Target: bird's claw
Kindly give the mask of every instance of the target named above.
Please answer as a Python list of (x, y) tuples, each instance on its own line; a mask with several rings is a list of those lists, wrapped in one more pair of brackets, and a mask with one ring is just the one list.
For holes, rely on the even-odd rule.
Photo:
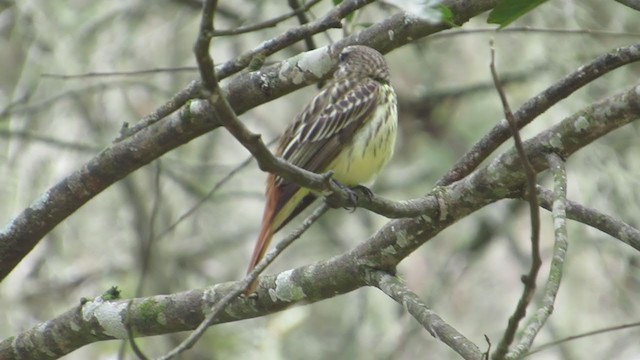
[(363, 185), (357, 185), (351, 188), (352, 189), (365, 195), (368, 200), (370, 201), (373, 199), (374, 195), (374, 193), (367, 187)]
[(358, 198), (358, 194), (353, 190), (351, 188), (345, 187), (343, 190), (347, 193), (349, 205), (343, 207), (343, 210), (344, 209), (350, 212), (354, 212), (356, 210), (357, 206)]
[(361, 185), (357, 185), (352, 187), (349, 187), (339, 182), (334, 179), (330, 180), (338, 187), (346, 193), (348, 198), (348, 205), (342, 207), (346, 210), (353, 212), (357, 207), (358, 202), (360, 193), (365, 195), (369, 201), (373, 198), (373, 193), (370, 189), (365, 186)]

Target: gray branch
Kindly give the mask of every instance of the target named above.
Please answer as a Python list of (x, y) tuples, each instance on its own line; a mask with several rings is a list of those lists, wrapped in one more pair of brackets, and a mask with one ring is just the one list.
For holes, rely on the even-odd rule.
[(549, 274), (543, 295), (542, 304), (533, 315), (529, 317), (521, 338), (518, 343), (512, 350), (508, 352), (506, 358), (511, 360), (521, 358), (525, 353), (529, 351), (536, 336), (543, 326), (553, 311), (556, 297), (559, 291), (563, 273), (563, 267), (565, 260), (568, 247), (568, 238), (566, 221), (567, 193), (567, 176), (563, 160), (555, 154), (548, 154), (547, 158), (554, 181), (554, 192), (553, 209), (552, 213), (555, 239), (553, 252), (553, 256), (550, 267)]
[(370, 275), (370, 284), (377, 287), (383, 292), (401, 305), (406, 310), (436, 339), (441, 341), (446, 344), (463, 358), (467, 360), (479, 360), (483, 358), (481, 350), (472, 342), (445, 321), (432, 310), (427, 307), (417, 295), (410, 290), (396, 277), (381, 271), (372, 271)]
[[(590, 226), (603, 232), (615, 238), (639, 251), (640, 251), (640, 231), (632, 226), (619, 219), (570, 200), (567, 200), (567, 207), (566, 209), (568, 218)], [(553, 201), (553, 193), (549, 190), (539, 186), (537, 189), (541, 206), (547, 210), (551, 210)]]

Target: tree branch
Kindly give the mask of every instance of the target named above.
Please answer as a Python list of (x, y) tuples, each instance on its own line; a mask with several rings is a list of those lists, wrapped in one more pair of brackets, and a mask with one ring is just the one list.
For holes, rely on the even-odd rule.
[[(588, 64), (581, 66), (576, 70), (540, 93), (523, 104), (514, 115), (519, 129), (524, 127), (549, 108), (590, 82), (619, 67), (640, 60), (640, 43), (631, 46), (618, 48), (608, 53), (598, 57)], [(457, 161), (448, 173), (438, 181), (436, 185), (445, 185), (461, 179), (469, 174), (505, 141), (511, 136), (508, 123), (502, 122), (495, 126), (464, 155)]]
[(212, 34), (214, 37), (234, 35), (242, 34), (259, 30), (276, 26), (277, 24), (295, 16), (297, 17), (304, 16), (305, 12), (321, 1), (319, 0), (311, 0), (300, 6), (298, 3), (298, 6), (292, 7), (292, 11), (286, 14), (276, 17), (272, 19), (251, 25), (238, 27), (239, 28), (224, 30), (214, 30)]
[[(632, 226), (620, 220), (609, 215), (604, 214), (597, 210), (585, 206), (568, 199), (566, 209), (568, 218), (590, 226), (599, 230), (617, 239), (639, 251), (640, 251), (640, 231)], [(550, 190), (538, 186), (537, 191), (541, 206), (547, 210), (551, 210), (554, 196)]]
[[(304, 11), (298, 11), (294, 14), (297, 18), (300, 25), (308, 23), (309, 19)], [(309, 36), (304, 39), (307, 50), (313, 50), (317, 48), (317, 47), (312, 37), (313, 36)], [(301, 7), (298, 0), (288, 0), (289, 6), (293, 9), (300, 9)], [(307, 5), (303, 6), (306, 7)]]
[(555, 237), (553, 256), (550, 267), (548, 278), (543, 295), (542, 304), (533, 315), (528, 320), (528, 325), (523, 329), (522, 337), (519, 342), (506, 356), (507, 359), (520, 359), (531, 347), (536, 336), (553, 311), (555, 300), (559, 290), (563, 272), (563, 267), (568, 247), (568, 239), (566, 223), (567, 185), (567, 176), (563, 161), (560, 157), (554, 154), (548, 154), (547, 159), (549, 163), (549, 167), (553, 175), (554, 183), (553, 222)]
[(504, 333), (493, 356), (493, 359), (503, 359), (514, 339), (520, 320), (525, 317), (527, 308), (535, 292), (537, 276), (542, 263), (539, 247), (540, 227), (540, 216), (538, 203), (536, 195), (536, 173), (531, 164), (524, 149), (517, 124), (513, 114), (511, 110), (495, 67), (495, 52), (492, 40), (490, 44), (491, 52), (491, 58), (490, 67), (493, 80), (497, 91), (500, 97), (504, 111), (505, 116), (514, 140), (514, 146), (519, 156), (522, 167), (526, 176), (527, 199), (530, 207), (531, 235), (531, 256), (532, 260), (528, 274), (522, 277), (522, 281), (524, 285), (523, 291), (513, 314), (509, 319), (507, 328)]
[(434, 338), (443, 342), (460, 355), (463, 359), (480, 360), (484, 357), (481, 350), (472, 342), (450, 325), (434, 312), (426, 306), (418, 296), (409, 289), (396, 277), (381, 271), (371, 271), (370, 275), (370, 285), (377, 287), (388, 296), (397, 302), (415, 318)]
[(640, 327), (640, 322), (635, 322), (626, 324), (608, 327), (571, 336), (544, 344), (536, 348), (530, 352), (526, 354), (527, 357), (531, 355), (559, 345), (567, 342), (593, 336), (611, 332), (616, 331), (632, 328), (636, 328)]

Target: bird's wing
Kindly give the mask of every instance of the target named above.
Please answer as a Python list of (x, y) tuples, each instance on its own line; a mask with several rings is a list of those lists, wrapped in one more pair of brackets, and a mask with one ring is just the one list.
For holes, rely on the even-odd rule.
[[(332, 84), (323, 91), (299, 114), (294, 123), (285, 133), (280, 143), (279, 154), (286, 160), (297, 166), (316, 173), (324, 172), (329, 164), (352, 139), (355, 133), (375, 110), (378, 103), (380, 83), (372, 79), (357, 80), (343, 79)], [(277, 179), (277, 183), (282, 183), (282, 179)]]
[[(344, 79), (336, 82), (326, 88), (297, 116), (296, 120), (285, 132), (280, 142), (277, 154), (293, 164), (310, 171), (318, 173), (328, 171), (327, 167), (353, 138), (357, 131), (374, 111), (378, 103), (380, 83), (372, 79), (356, 81), (349, 79)], [(267, 193), (278, 194), (271, 200), (275, 203), (271, 217), (274, 232), (281, 228), (314, 201), (315, 195), (307, 190), (301, 190), (299, 186), (274, 175), (269, 175), (276, 178), (269, 182)]]

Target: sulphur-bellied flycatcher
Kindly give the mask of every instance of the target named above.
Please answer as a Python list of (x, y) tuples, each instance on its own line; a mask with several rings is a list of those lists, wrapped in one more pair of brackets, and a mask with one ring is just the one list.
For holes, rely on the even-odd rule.
[[(393, 154), (397, 128), (397, 99), (390, 82), (389, 70), (382, 55), (374, 49), (364, 46), (347, 46), (340, 52), (338, 67), (331, 81), (299, 114), (280, 139), (276, 154), (294, 165), (316, 173), (333, 172), (333, 179), (346, 186), (354, 186), (369, 182), (374, 179)], [(270, 173), (267, 180), (266, 201), (261, 228), (249, 267), (249, 273), (265, 254), (273, 235), (315, 200), (317, 194)], [(255, 288), (255, 281), (246, 292), (251, 293)]]

